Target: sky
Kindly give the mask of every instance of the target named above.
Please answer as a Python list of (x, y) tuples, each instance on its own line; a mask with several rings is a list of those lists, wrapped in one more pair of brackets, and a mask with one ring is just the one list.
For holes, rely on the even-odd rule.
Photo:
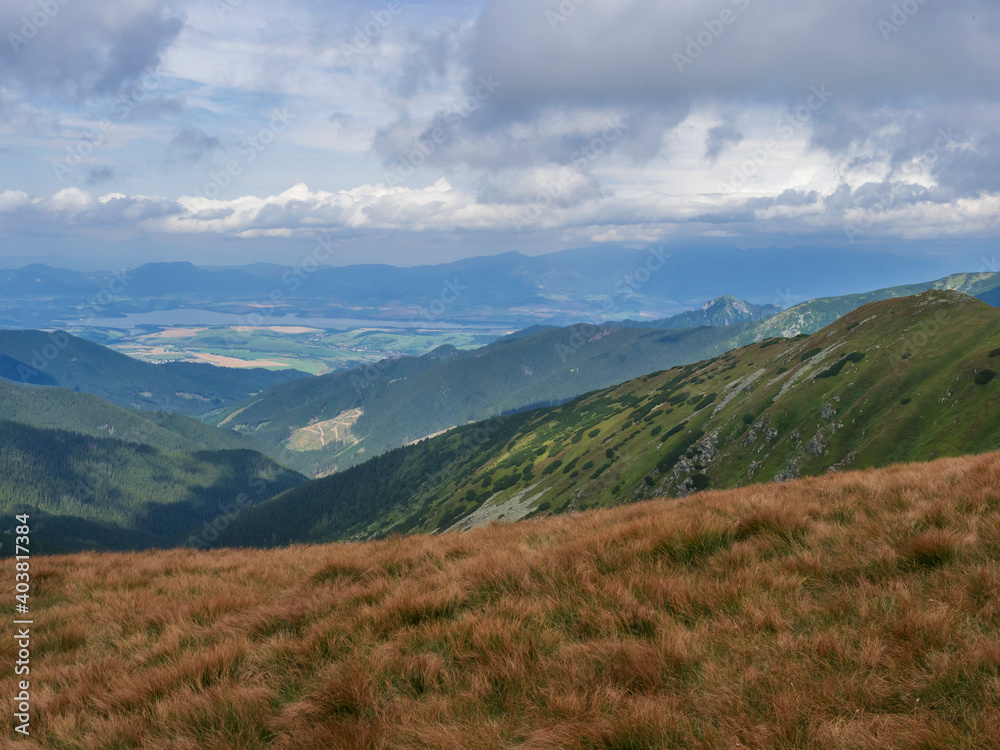
[(612, 247), (713, 242), (736, 246), (859, 247), (954, 251), (995, 248), (1000, 212), (1000, 21), (996, 0), (447, 0), (372, 2), (301, 0), (3, 0), (0, 14), (0, 260), (60, 259), (99, 268), (113, 262), (173, 259), (232, 265), (261, 261), (291, 262), (318, 242), (338, 243), (337, 262), (429, 263), (511, 250), (532, 254), (599, 243)]

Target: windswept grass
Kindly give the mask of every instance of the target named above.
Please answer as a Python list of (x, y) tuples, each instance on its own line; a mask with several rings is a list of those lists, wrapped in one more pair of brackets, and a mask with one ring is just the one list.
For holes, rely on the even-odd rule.
[[(249, 551), (88, 554), (34, 559), (36, 626), (33, 656), (34, 740), (19, 746), (55, 748), (289, 749), (294, 748), (572, 748), (577, 750), (659, 748), (940, 748), (995, 748), (1000, 726), (1000, 453), (986, 455), (720, 492), (434, 537), (395, 538), (373, 543)], [(14, 639), (0, 639), (0, 663), (14, 663)], [(15, 695), (13, 678), (4, 676), (3, 695)]]

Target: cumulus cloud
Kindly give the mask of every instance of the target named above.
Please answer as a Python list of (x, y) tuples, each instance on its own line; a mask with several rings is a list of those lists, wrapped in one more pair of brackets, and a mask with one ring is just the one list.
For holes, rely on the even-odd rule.
[(773, 197), (753, 198), (744, 202), (743, 207), (755, 210), (766, 209), (781, 206), (797, 208), (816, 205), (820, 197), (818, 192), (814, 190), (808, 192), (792, 189), (788, 189)]
[[(376, 132), (371, 146), (390, 173), (467, 175), (485, 198), (503, 197), (507, 187), (528, 184), (539, 169), (571, 164), (608, 123), (615, 123), (618, 137), (605, 141), (604, 157), (579, 169), (597, 191), (612, 189), (607, 173), (623, 171), (622, 160), (632, 160), (635, 180), (649, 182), (650, 167), (665, 160), (691, 172), (698, 168), (679, 145), (683, 128), (714, 108), (728, 113), (703, 132), (703, 157), (711, 166), (746, 157), (736, 149), (751, 137), (738, 114), (774, 113), (776, 126), (757, 128), (755, 135), (803, 144), (802, 148), (827, 152), (827, 166), (855, 186), (878, 177), (930, 186), (936, 183), (969, 197), (995, 191), (1000, 172), (994, 125), (998, 118), (989, 93), (1000, 73), (1000, 58), (990, 52), (1000, 43), (1000, 27), (988, 12), (985, 0), (906, 4), (906, 11), (858, 0), (820, 4), (781, 0), (765, 4), (741, 0), (715, 0), (694, 4), (664, 3), (653, 0), (589, 0), (585, 3), (526, 0), (489, 0), (464, 48), (468, 70), (455, 99), (468, 102), (486, 79), (498, 84), (458, 118), (455, 106), (431, 112), (404, 102), (400, 115)], [(772, 200), (791, 188), (808, 195), (814, 188), (799, 170), (794, 185), (784, 176), (770, 187)], [(755, 174), (740, 182), (766, 191), (766, 179)], [(812, 106), (818, 90), (821, 106)]]
[[(509, 233), (524, 225), (538, 231), (566, 229), (579, 241), (655, 241), (683, 229), (738, 237), (750, 230), (788, 236), (822, 233), (853, 241), (861, 237), (990, 236), (996, 229), (1000, 197), (994, 195), (951, 202), (940, 191), (902, 184), (868, 184), (854, 190), (844, 184), (828, 194), (787, 190), (775, 197), (747, 199), (736, 194), (710, 207), (696, 199), (683, 197), (598, 195), (539, 206), (537, 211), (526, 210), (525, 199), (538, 185), (513, 186), (490, 197), (453, 187), (442, 178), (433, 184), (418, 188), (367, 185), (343, 191), (313, 190), (302, 183), (267, 197), (242, 196), (225, 201), (187, 195), (178, 199), (116, 193), (101, 196), (76, 188), (68, 188), (48, 197), (31, 197), (17, 191), (0, 192), (0, 223), (29, 233), (41, 227), (47, 233), (71, 235), (79, 230), (120, 235), (200, 235), (238, 238), (340, 236), (376, 232), (413, 235), (459, 231)], [(538, 174), (539, 185), (552, 176)]]

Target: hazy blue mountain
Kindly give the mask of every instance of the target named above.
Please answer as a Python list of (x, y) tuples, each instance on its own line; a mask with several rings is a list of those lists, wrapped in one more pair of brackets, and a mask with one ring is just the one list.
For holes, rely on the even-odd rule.
[(0, 296), (5, 298), (28, 299), (56, 296), (65, 296), (88, 295), (99, 291), (102, 273), (84, 273), (62, 269), (36, 263), (17, 269), (0, 269)]
[(721, 295), (732, 295), (753, 304), (787, 306), (799, 300), (849, 293), (940, 276), (946, 267), (944, 260), (908, 258), (844, 248), (819, 249), (767, 248), (750, 251), (728, 247), (656, 248), (636, 249), (602, 246), (531, 256), (513, 252), (434, 265), (403, 267), (374, 264), (288, 268), (262, 263), (242, 268), (200, 268), (189, 263), (152, 263), (133, 268), (120, 275), (66, 271), (38, 265), (0, 273), (1, 299), (19, 300), (18, 304), (0, 304), (0, 325), (49, 327), (48, 321), (85, 319), (97, 292), (113, 287), (114, 302), (99, 305), (102, 317), (188, 306), (245, 314), (264, 301), (272, 314), (407, 320), (417, 325), (446, 321), (527, 326), (535, 323), (558, 325), (614, 319), (657, 320), (689, 310)]
[(1000, 307), (1000, 286), (976, 295), (981, 300), (995, 307)]
[(264, 293), (273, 286), (270, 282), (239, 269), (206, 270), (187, 262), (147, 263), (128, 272), (123, 294), (134, 298), (197, 294), (207, 299), (218, 298), (227, 298), (233, 295), (244, 296)]

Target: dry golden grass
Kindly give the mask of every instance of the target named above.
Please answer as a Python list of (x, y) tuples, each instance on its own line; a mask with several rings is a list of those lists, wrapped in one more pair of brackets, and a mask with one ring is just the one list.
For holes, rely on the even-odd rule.
[[(290, 748), (610, 748), (996, 748), (1000, 738), (1000, 453), (716, 493), (435, 537), (396, 538), (377, 543), (299, 547), (277, 551), (159, 552), (144, 554), (84, 554), (34, 560), (36, 631), (33, 656), (34, 739), (20, 747), (221, 749)], [(13, 639), (0, 639), (0, 663), (14, 663)], [(13, 678), (4, 678), (3, 695), (14, 696)]]

